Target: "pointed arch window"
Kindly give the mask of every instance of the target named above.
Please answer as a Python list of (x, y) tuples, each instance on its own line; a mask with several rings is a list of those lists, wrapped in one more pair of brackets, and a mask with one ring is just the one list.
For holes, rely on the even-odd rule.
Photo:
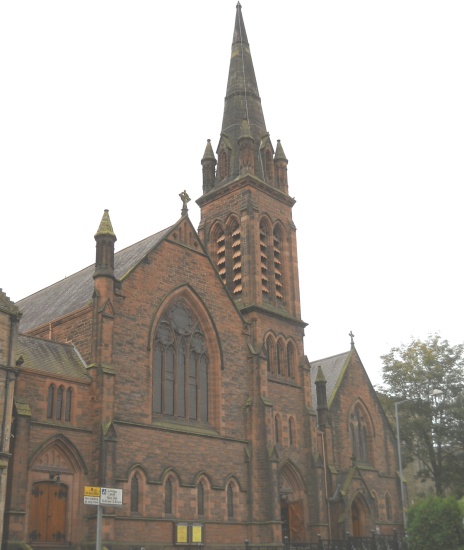
[(47, 418), (51, 419), (52, 417), (53, 419), (54, 400), (55, 396), (55, 388), (54, 384), (51, 384), (48, 389), (47, 400)]
[(350, 438), (353, 456), (360, 462), (368, 463), (370, 459), (368, 427), (365, 415), (362, 409), (359, 405), (356, 405), (350, 416), (349, 428), (350, 432)]
[(281, 420), (278, 414), (274, 418), (274, 425), (275, 439), (275, 443), (278, 444), (282, 442), (282, 431)]
[(57, 393), (56, 408), (56, 417), (57, 421), (62, 419), (63, 405), (64, 392), (64, 388), (65, 387), (61, 386), (58, 389)]
[(209, 362), (206, 339), (198, 320), (184, 300), (178, 300), (164, 311), (156, 331), (153, 359), (153, 412), (173, 416), (208, 422), (208, 379)]
[(227, 514), (229, 519), (235, 518), (234, 517), (234, 494), (233, 490), (232, 485), (233, 484), (229, 483), (227, 489)]
[(65, 421), (70, 421), (71, 419), (72, 399), (72, 388), (68, 387), (66, 391), (66, 395), (65, 416)]
[(221, 181), (227, 177), (228, 176), (229, 168), (229, 161), (227, 151), (223, 148), (219, 155), (219, 164), (218, 168), (219, 176), (219, 181)]
[(173, 484), (170, 478), (169, 477), (166, 481), (165, 486), (165, 493), (164, 510), (165, 514), (171, 515), (173, 512)]
[(289, 445), (291, 446), (295, 446), (296, 444), (295, 424), (295, 421), (293, 417), (289, 417)]
[(388, 492), (385, 495), (385, 505), (386, 517), (387, 521), (391, 521), (392, 519), (392, 513), (391, 498)]
[(277, 363), (277, 374), (279, 375), (283, 375), (284, 373), (283, 367), (284, 365), (283, 361), (284, 359), (284, 346), (283, 342), (279, 339), (277, 346), (277, 351), (276, 355)]
[(274, 365), (275, 349), (273, 340), (271, 336), (268, 336), (266, 340), (266, 344), (267, 364), (267, 370), (269, 373), (273, 372), (275, 367)]
[(205, 494), (203, 482), (200, 481), (197, 487), (197, 511), (199, 516), (203, 516), (205, 513)]
[(130, 511), (133, 512), (138, 512), (139, 510), (139, 479), (137, 475), (138, 474), (134, 474), (131, 481), (130, 496)]
[(290, 341), (287, 345), (287, 377), (291, 379), (295, 379), (294, 368), (294, 358), (295, 356), (293, 344)]

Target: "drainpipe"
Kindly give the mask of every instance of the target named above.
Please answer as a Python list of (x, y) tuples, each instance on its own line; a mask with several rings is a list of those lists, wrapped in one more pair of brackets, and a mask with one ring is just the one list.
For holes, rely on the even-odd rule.
[(324, 474), (326, 501), (327, 508), (328, 526), (328, 540), (331, 541), (331, 525), (330, 504), (328, 494), (327, 468), (326, 456), (325, 449), (325, 430), (322, 434), (322, 448), (323, 456)]

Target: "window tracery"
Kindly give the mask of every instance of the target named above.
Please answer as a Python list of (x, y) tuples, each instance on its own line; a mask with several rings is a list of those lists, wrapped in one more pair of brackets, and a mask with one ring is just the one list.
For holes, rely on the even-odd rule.
[(349, 426), (351, 446), (353, 455), (358, 461), (368, 463), (369, 461), (369, 441), (367, 420), (361, 407), (358, 403), (351, 412)]
[(156, 413), (208, 422), (208, 356), (205, 336), (196, 317), (183, 299), (177, 301), (167, 308), (162, 316), (157, 328), (155, 335), (153, 375), (153, 411)]

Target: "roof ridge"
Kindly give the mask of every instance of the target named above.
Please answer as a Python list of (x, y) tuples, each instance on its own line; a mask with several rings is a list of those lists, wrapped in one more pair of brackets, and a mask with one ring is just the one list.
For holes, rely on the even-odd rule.
[(348, 352), (342, 352), (338, 354), (334, 354), (334, 355), (321, 358), (313, 360), (311, 360), (308, 362), (312, 365), (314, 363), (318, 363), (316, 362), (325, 360), (329, 359), (332, 359), (336, 357), (340, 357), (344, 355), (348, 355), (351, 351), (351, 350), (346, 351)]

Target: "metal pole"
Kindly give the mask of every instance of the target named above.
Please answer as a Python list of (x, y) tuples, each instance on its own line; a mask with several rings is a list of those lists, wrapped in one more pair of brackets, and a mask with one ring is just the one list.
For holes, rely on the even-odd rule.
[(396, 424), (397, 438), (398, 458), (399, 462), (400, 482), (401, 494), (401, 498), (403, 518), (404, 529), (406, 529), (406, 522), (405, 501), (403, 477), (402, 463), (400, 441), (400, 430), (398, 414), (398, 406), (401, 404), (406, 402), (408, 400), (402, 400), (394, 403), (395, 407), (395, 414)]
[(96, 540), (96, 550), (101, 550), (101, 546), (102, 520), (102, 508), (101, 504), (98, 504), (97, 509), (97, 519)]

